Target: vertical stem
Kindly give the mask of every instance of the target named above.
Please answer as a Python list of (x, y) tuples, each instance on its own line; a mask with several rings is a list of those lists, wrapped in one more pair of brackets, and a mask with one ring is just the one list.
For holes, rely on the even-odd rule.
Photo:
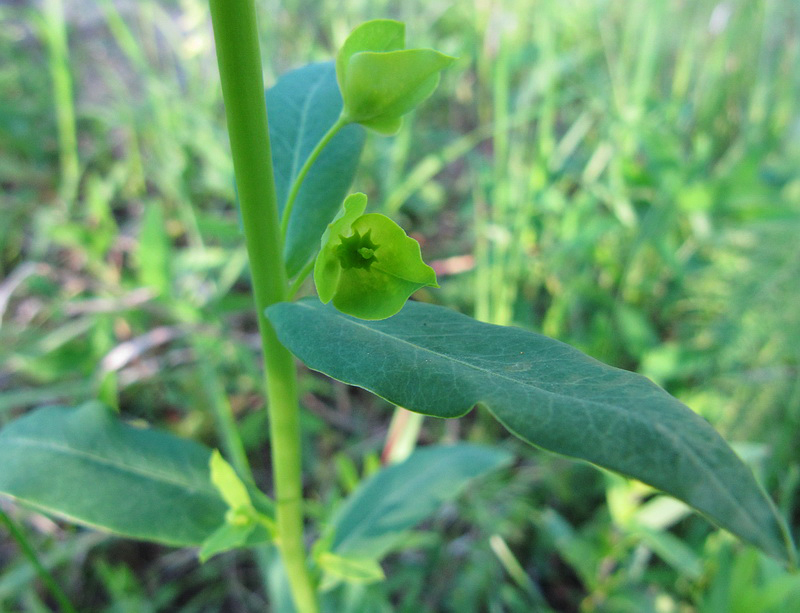
[(233, 160), (238, 190), (264, 355), (270, 419), (270, 434), (276, 506), (278, 543), (298, 613), (316, 613), (319, 607), (306, 564), (306, 554), (303, 542), (303, 508), (300, 456), (300, 436), (295, 365), (292, 356), (280, 343), (264, 312), (267, 306), (286, 299), (287, 285), (280, 234), (254, 4), (253, 0), (209, 0)]

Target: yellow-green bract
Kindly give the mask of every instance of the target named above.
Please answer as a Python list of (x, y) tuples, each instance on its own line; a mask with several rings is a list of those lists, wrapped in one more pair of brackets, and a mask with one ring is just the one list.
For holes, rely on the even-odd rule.
[(419, 243), (405, 234), (402, 228), (386, 216), (379, 214), (364, 214), (368, 199), (362, 192), (348, 196), (339, 215), (329, 225), (322, 238), (320, 252), (315, 263), (314, 278), (320, 300), (325, 304), (332, 300), (334, 306), (343, 313), (370, 320), (385, 319), (397, 313), (412, 293), (424, 286), (438, 287), (434, 270), (423, 262)]
[(456, 59), (431, 49), (405, 49), (405, 26), (400, 22), (389, 20), (374, 20), (361, 25), (352, 32), (338, 53), (336, 63), (336, 73), (344, 104), (342, 118), (349, 123), (359, 123), (380, 133), (389, 135), (397, 133), (402, 123), (402, 117), (431, 95), (438, 85), (440, 72)]

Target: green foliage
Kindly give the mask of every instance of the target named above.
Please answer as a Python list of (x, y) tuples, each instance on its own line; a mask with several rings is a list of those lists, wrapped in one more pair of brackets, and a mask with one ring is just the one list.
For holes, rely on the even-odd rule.
[(329, 551), (322, 551), (314, 555), (314, 560), (323, 572), (323, 578), (320, 584), (320, 591), (324, 592), (333, 588), (342, 582), (353, 584), (369, 584), (384, 580), (386, 577), (378, 561), (374, 558), (338, 555)]
[(211, 481), (225, 502), (231, 510), (235, 510), (248, 507), (252, 507), (252, 503), (246, 487), (234, 470), (224, 459), (216, 449), (211, 455), (209, 466)]
[(211, 485), (208, 466), (211, 451), (198, 444), (166, 433), (123, 424), (111, 410), (94, 401), (77, 408), (50, 407), (37, 410), (15, 421), (0, 432), (0, 491), (38, 510), (57, 514), (75, 522), (113, 532), (131, 538), (147, 540), (178, 546), (191, 546), (201, 544), (223, 520), (225, 505), (219, 494)]
[[(641, 480), (683, 500), (720, 525), (782, 560), (794, 560), (795, 551), (785, 524), (748, 469), (712, 427), (677, 400), (641, 376), (604, 365), (553, 339), (514, 328), (481, 323), (446, 308), (411, 302), (396, 316), (383, 322), (368, 323), (342, 315), (311, 298), (298, 303), (276, 305), (267, 310), (282, 342), (310, 367), (342, 381), (363, 387), (398, 405), (429, 415), (450, 418), (464, 416), (476, 403), (485, 407), (509, 430), (530, 444), (591, 462)], [(336, 351), (319, 352), (318, 347), (332, 347)]]
[(778, 564), (754, 550), (741, 551), (731, 543), (721, 539), (713, 539), (710, 543), (709, 552), (714, 562), (714, 566), (710, 573), (708, 588), (704, 596), (700, 598), (697, 609), (699, 613), (778, 613), (795, 610), (800, 606), (800, 576), (796, 573), (788, 573)]
[[(342, 98), (337, 86), (333, 62), (307, 65), (283, 75), (266, 94), (276, 191), (281, 211), (285, 205), (292, 185), (297, 178), (303, 163), (328, 130), (334, 125), (342, 110)], [(316, 252), (319, 237), (338, 210), (354, 178), (364, 140), (364, 130), (355, 124), (340, 130), (327, 145), (302, 182), (292, 214), (284, 246), (287, 272), (291, 276), (295, 275)]]
[(340, 48), (336, 56), (335, 67), (339, 87), (342, 92), (345, 88), (345, 78), (347, 69), (352, 56), (358, 53), (367, 51), (372, 52), (387, 52), (405, 49), (405, 24), (396, 20), (380, 19), (366, 22), (354, 28)]
[[(497, 6), (419, 2), (389, 7), (421, 42), (460, 57), (459, 70), (443, 73), (442, 96), (419, 108), (395, 139), (368, 139), (355, 188), (419, 239), (443, 289), (420, 296), (484, 320), (544, 332), (609, 363), (647, 375), (706, 418), (740, 451), (770, 493), (796, 535), (798, 511), (798, 309), (796, 238), (800, 218), (796, 124), (798, 112), (798, 6), (792, 0), (671, 2), (524, 0), (497, 12)], [(117, 397), (121, 411), (222, 449), (248, 484), (227, 435), (239, 429), (258, 485), (266, 484), (266, 426), (248, 275), (216, 75), (205, 2), (144, 0), (119, 9), (105, 0), (40, 22), (38, 10), (23, 2), (0, 5), (0, 142), (0, 184), (0, 426), (7, 427), (36, 405), (77, 406), (101, 393)], [(385, 581), (340, 585), (324, 595), (329, 610), (427, 613), (546, 610), (505, 568), (489, 540), (498, 532), (552, 609), (560, 611), (785, 611), (797, 609), (796, 580), (776, 563), (709, 528), (704, 520), (662, 508), (678, 502), (635, 484), (613, 480), (589, 467), (509, 441), (517, 459), (514, 470), (496, 473), (430, 519), (425, 533), (409, 533), (404, 552), (384, 559)], [(4, 508), (21, 526), (79, 610), (290, 610), (288, 588), (276, 552), (257, 552), (270, 577), (267, 606), (246, 551), (196, 565), (193, 557), (51, 522), (6, 499)], [(373, 4), (288, 3), (280, 19), (261, 20), (266, 80), (293, 97), (284, 107), (274, 88), (267, 94), (279, 204), (283, 205), (309, 150), (342, 111), (332, 68), (303, 67), (289, 83), (290, 68), (327, 57), (353, 24), (385, 10)], [(386, 418), (382, 401), (303, 371), (304, 479), (310, 525), (331, 522), (330, 513), (375, 463)], [(284, 249), (290, 274), (297, 274), (319, 246), (319, 238), (350, 189), (344, 157), (323, 162), (339, 141), (336, 136), (302, 181)], [(0, 610), (52, 610), (31, 568), (11, 543), (0, 551)], [(456, 421), (425, 420), (419, 441), (496, 441), (499, 430), (485, 410)], [(332, 451), (354, 468), (341, 492), (333, 474)], [(403, 50), (396, 36), (365, 44), (378, 53)], [(341, 193), (326, 201), (324, 188), (304, 195), (324, 167), (319, 184)], [(297, 137), (294, 117), (300, 117), (316, 134)], [(328, 552), (328, 566), (352, 563)], [(361, 125), (340, 130), (362, 135)]]
[(448, 446), (432, 446), (417, 450), (401, 463), (385, 467), (364, 480), (335, 513), (326, 528), (323, 536), (315, 546), (313, 558), (324, 573), (321, 590), (330, 589), (343, 582), (354, 584), (369, 584), (385, 578), (379, 562), (389, 553), (402, 548), (411, 535), (411, 529), (430, 516), (444, 503), (452, 500), (472, 481), (509, 463), (512, 457), (503, 450), (467, 444)]
[(438, 287), (434, 270), (423, 262), (419, 244), (407, 235), (395, 222), (382, 214), (364, 214), (367, 204), (366, 195), (359, 193), (348, 196), (339, 214), (328, 227), (322, 237), (320, 251), (315, 263), (314, 279), (320, 299), (326, 304), (332, 300), (334, 306), (341, 311), (365, 319), (384, 319), (398, 312), (411, 294), (425, 286)]
[(450, 446), (432, 446), (418, 449), (402, 462), (382, 469), (361, 483), (334, 516), (327, 528), (331, 535), (329, 550), (342, 556), (378, 559), (401, 546), (404, 540), (408, 538), (410, 529), (435, 512), (444, 502), (452, 500), (473, 480), (511, 462), (511, 455), (503, 450), (463, 443)]
[[(254, 505), (247, 487), (240, 479), (234, 470), (223, 458), (216, 449), (211, 455), (209, 467), (211, 481), (229, 508), (225, 516), (223, 524), (203, 542), (198, 555), (200, 561), (204, 562), (214, 555), (233, 549), (264, 544), (273, 541), (275, 536), (275, 525), (272, 517), (258, 510)], [(266, 501), (266, 505), (272, 512), (272, 504), (257, 490), (254, 495)]]

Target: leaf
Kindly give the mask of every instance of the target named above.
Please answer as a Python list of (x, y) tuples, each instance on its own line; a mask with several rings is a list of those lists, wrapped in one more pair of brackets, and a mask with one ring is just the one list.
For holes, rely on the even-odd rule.
[(418, 449), (403, 462), (384, 468), (362, 483), (337, 512), (329, 527), (333, 535), (329, 550), (338, 555), (358, 559), (370, 558), (377, 560), (404, 540), (408, 531), (435, 512), (443, 502), (453, 499), (472, 480), (509, 462), (512, 456), (503, 450), (467, 444), (449, 446), (434, 446)]
[(215, 555), (234, 549), (240, 548), (245, 546), (251, 533), (255, 530), (257, 524), (251, 523), (242, 525), (229, 523), (225, 522), (219, 528), (204, 541), (198, 553), (198, 558), (202, 564)]
[(321, 250), (315, 263), (314, 278), (320, 300), (325, 303), (332, 300), (335, 307), (341, 311), (365, 319), (384, 319), (397, 313), (412, 293), (427, 285), (437, 287), (435, 271), (423, 262), (419, 244), (405, 233), (402, 228), (386, 216), (379, 214), (363, 214), (368, 201), (364, 194), (358, 193), (350, 196), (345, 200), (342, 211), (323, 234)]
[(96, 402), (89, 402), (77, 408), (47, 407), (29, 413), (9, 424), (0, 433), (0, 492), (40, 511), (57, 515), (73, 522), (117, 533), (127, 537), (178, 546), (196, 546), (206, 540), (223, 522), (227, 506), (211, 483), (209, 469), (210, 450), (196, 443), (162, 432), (130, 426), (119, 421), (111, 410)]
[(448, 67), (456, 59), (431, 49), (411, 49), (386, 52), (362, 52), (354, 54), (348, 61), (342, 89), (344, 101), (344, 117), (353, 122), (358, 122), (385, 134), (393, 134), (399, 129), (401, 116), (409, 112), (432, 94), (438, 85), (440, 71)]
[[(274, 538), (274, 508), (272, 502), (251, 484), (249, 489), (218, 451), (214, 450), (211, 455), (209, 466), (211, 481), (229, 508), (224, 518), (224, 523), (202, 543), (198, 556), (202, 562), (219, 553), (237, 548), (272, 542)], [(253, 498), (259, 507), (254, 506)]]
[(367, 584), (381, 581), (386, 578), (379, 563), (372, 558), (358, 558), (341, 556), (328, 552), (324, 552), (316, 557), (316, 562), (326, 575), (320, 587), (322, 591), (333, 588), (342, 581), (357, 584)]
[(218, 554), (235, 549), (246, 548), (273, 543), (275, 539), (274, 521), (261, 515), (261, 521), (259, 521), (257, 512), (247, 509), (242, 509), (238, 512), (230, 511), (226, 514), (226, 521), (203, 542), (198, 553), (199, 561), (204, 562)]
[(210, 466), (210, 473), (212, 482), (228, 506), (233, 509), (241, 507), (252, 507), (252, 503), (247, 488), (230, 465), (216, 449), (211, 453)]
[(348, 317), (311, 299), (291, 304), (282, 302), (267, 309), (281, 341), (310, 367), (336, 379), (368, 389), (391, 402), (417, 412), (440, 417), (459, 417), (478, 404), (485, 406), (511, 432), (531, 444), (572, 457), (579, 458), (643, 481), (686, 502), (717, 524), (780, 559), (792, 561), (795, 553), (787, 528), (751, 472), (709, 424), (676, 399), (644, 377), (603, 364), (558, 341), (520, 329), (484, 324), (445, 308), (410, 302), (395, 317), (374, 323)]
[[(309, 154), (338, 118), (342, 109), (342, 99), (338, 88), (333, 62), (308, 65), (283, 75), (266, 94), (276, 191), (280, 210), (284, 207), (291, 187)], [(325, 148), (309, 171), (297, 196), (288, 228), (284, 254), (289, 276), (295, 275), (314, 254), (319, 245), (319, 239), (327, 225), (336, 214), (354, 178), (365, 137), (364, 131), (360, 126), (350, 125), (342, 129)]]
[(355, 28), (348, 37), (338, 53), (336, 60), (336, 76), (341, 89), (345, 81), (348, 64), (351, 57), (356, 53), (367, 51), (378, 52), (394, 51), (404, 49), (405, 45), (405, 24), (399, 21), (379, 19), (363, 23)]

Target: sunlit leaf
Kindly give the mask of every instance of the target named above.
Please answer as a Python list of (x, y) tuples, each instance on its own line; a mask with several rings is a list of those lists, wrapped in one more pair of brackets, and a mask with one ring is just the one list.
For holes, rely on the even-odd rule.
[(234, 509), (245, 506), (252, 506), (251, 500), (246, 487), (233, 469), (217, 450), (213, 450), (210, 461), (210, 470), (211, 480), (228, 506)]

